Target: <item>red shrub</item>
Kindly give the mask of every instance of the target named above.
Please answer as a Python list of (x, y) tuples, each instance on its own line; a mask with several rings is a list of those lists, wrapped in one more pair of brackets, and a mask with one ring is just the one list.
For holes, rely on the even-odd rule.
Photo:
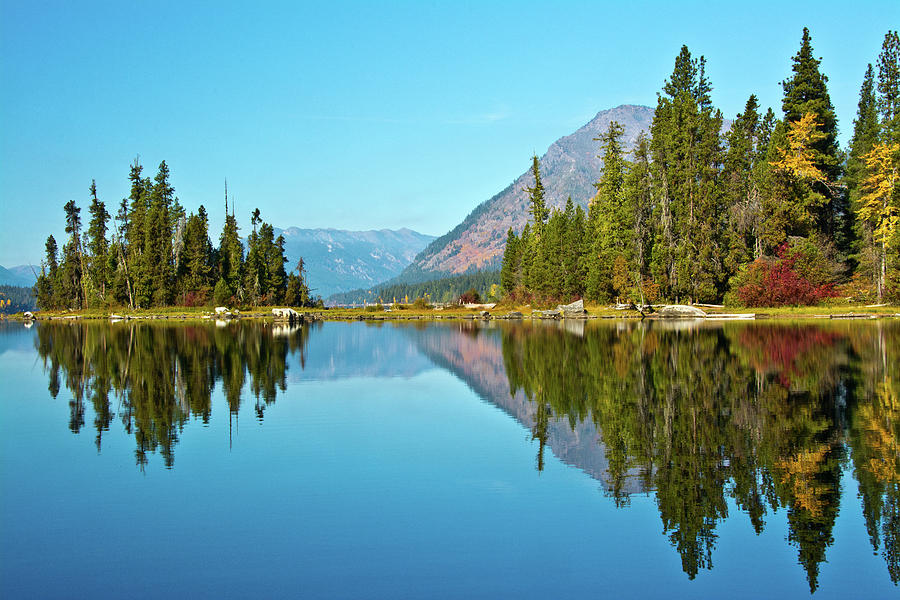
[(473, 288), (469, 289), (461, 295), (458, 300), (460, 304), (476, 304), (481, 302), (481, 298), (477, 291)]
[(800, 275), (795, 269), (796, 257), (789, 253), (787, 243), (778, 248), (776, 260), (766, 259), (758, 259), (750, 264), (736, 292), (739, 299), (745, 306), (794, 306), (818, 304), (822, 299), (838, 296), (831, 284), (816, 285)]
[(208, 300), (206, 292), (202, 291), (190, 291), (184, 294), (182, 305), (186, 307), (190, 307), (205, 306)]

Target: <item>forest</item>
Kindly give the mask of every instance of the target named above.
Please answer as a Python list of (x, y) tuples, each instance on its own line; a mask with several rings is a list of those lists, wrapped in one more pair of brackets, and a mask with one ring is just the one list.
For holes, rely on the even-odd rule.
[(876, 62), (865, 67), (849, 148), (841, 150), (837, 142), (838, 124), (819, 59), (815, 58), (810, 32), (804, 27), (799, 51), (792, 58), (792, 75), (782, 82), (783, 94), (780, 118), (771, 108), (763, 112), (755, 94), (727, 128), (721, 111), (713, 107), (705, 57), (694, 58), (685, 45), (677, 56), (673, 72), (660, 91), (649, 136), (642, 135), (629, 153), (623, 146), (623, 128), (614, 122), (598, 139), (604, 164), (587, 212), (570, 201), (563, 210), (547, 209), (537, 156), (533, 158), (533, 185), (527, 189), (530, 205), (529, 221), (522, 231), (508, 230), (501, 274), (503, 293), (514, 301), (553, 301), (582, 297), (595, 302), (629, 301), (721, 302), (749, 306), (811, 305), (833, 297), (857, 303), (900, 301), (900, 71), (900, 40), (896, 31), (887, 32)]
[(356, 290), (332, 295), (329, 299), (330, 303), (342, 305), (402, 302), (409, 303), (420, 297), (432, 302), (441, 302), (446, 303), (455, 301), (468, 292), (475, 291), (479, 298), (489, 302), (501, 299), (499, 271), (479, 271), (415, 283), (386, 283), (368, 290)]
[(162, 160), (155, 178), (144, 177), (142, 164), (136, 159), (129, 169), (130, 195), (122, 200), (113, 220), (104, 203), (99, 200), (95, 181), (90, 186), (89, 222), (86, 230), (82, 227), (81, 210), (73, 199), (65, 204), (65, 232), (68, 236), (61, 250), (52, 234), (46, 241), (46, 255), (34, 290), (39, 309), (80, 309), (126, 306), (132, 309), (175, 305), (202, 306), (213, 302), (232, 306), (285, 304), (295, 306), (307, 306), (314, 303), (305, 280), (302, 257), (291, 273), (287, 272), (283, 236), (275, 237), (272, 225), (263, 221), (257, 208), (251, 215), (252, 230), (246, 239), (246, 253), (234, 212), (228, 213), (227, 183), (225, 191), (225, 222), (216, 247), (210, 242), (208, 215), (202, 204), (195, 213), (187, 214), (175, 194), (166, 162)]
[(14, 286), (8, 285), (0, 285), (0, 314), (12, 314), (32, 310), (36, 307), (32, 289), (27, 287)]

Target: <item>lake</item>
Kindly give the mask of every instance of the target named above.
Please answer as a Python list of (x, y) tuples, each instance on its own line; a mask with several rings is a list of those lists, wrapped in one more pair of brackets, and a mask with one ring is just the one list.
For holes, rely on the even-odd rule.
[(0, 323), (0, 597), (100, 597), (517, 598), (595, 597), (790, 598), (898, 597), (900, 574), (900, 321), (754, 322), (438, 322), (320, 323), (291, 329), (262, 322), (164, 324), (134, 322)]

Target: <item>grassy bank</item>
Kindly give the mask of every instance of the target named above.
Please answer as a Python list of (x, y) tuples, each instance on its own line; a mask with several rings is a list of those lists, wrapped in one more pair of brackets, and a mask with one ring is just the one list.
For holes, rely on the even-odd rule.
[[(708, 315), (733, 314), (755, 314), (757, 318), (790, 319), (819, 318), (850, 318), (857, 316), (900, 317), (900, 305), (875, 306), (834, 304), (830, 305), (803, 307), (751, 308), (716, 307), (701, 307)], [(327, 320), (355, 320), (468, 319), (481, 317), (482, 309), (471, 309), (462, 307), (438, 308), (426, 308), (407, 305), (390, 307), (377, 310), (373, 307), (361, 308), (299, 309), (295, 310)], [(41, 311), (33, 313), (38, 320), (109, 319), (116, 315), (127, 319), (206, 320), (218, 318), (215, 312), (211, 307), (167, 307), (133, 310), (123, 308), (111, 309), (94, 309), (71, 311)], [(587, 304), (588, 318), (641, 318), (641, 314), (633, 310), (618, 310), (610, 305)], [(273, 319), (272, 307), (244, 307), (232, 311), (232, 317), (243, 319)], [(491, 317), (502, 317), (513, 311), (520, 312), (526, 318), (530, 318), (535, 306), (512, 304), (499, 304), (488, 311)], [(3, 318), (23, 321), (24, 313), (17, 313)]]

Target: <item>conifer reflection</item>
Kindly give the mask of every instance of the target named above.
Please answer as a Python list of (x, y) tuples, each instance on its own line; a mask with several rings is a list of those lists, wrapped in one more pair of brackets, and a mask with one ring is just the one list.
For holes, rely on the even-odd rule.
[[(541, 414), (575, 423), (590, 418), (601, 434), (608, 466), (606, 478), (609, 493), (619, 506), (626, 505), (635, 481), (654, 493), (664, 530), (681, 557), (684, 572), (693, 579), (701, 568), (712, 569), (717, 523), (728, 516), (730, 497), (759, 533), (764, 530), (767, 512), (785, 509), (789, 528), (786, 539), (795, 546), (813, 592), (818, 586), (819, 568), (831, 543), (841, 495), (841, 468), (851, 451), (873, 547), (882, 547), (892, 580), (897, 582), (900, 412), (898, 400), (898, 326), (893, 323), (868, 328), (845, 324), (811, 326), (734, 323), (716, 327), (652, 323), (587, 328), (584, 337), (569, 335), (561, 328), (525, 324), (503, 330), (503, 353), (511, 394), (521, 390), (536, 404), (535, 438), (540, 440)], [(540, 443), (538, 465), (543, 466)]]
[[(236, 415), (240, 408), (245, 384), (249, 377), (249, 390), (254, 395), (256, 417), (262, 420), (266, 408), (276, 400), (277, 393), (286, 389), (287, 356), (298, 352), (303, 365), (309, 328), (279, 328), (263, 323), (234, 324), (223, 328), (194, 324), (167, 325), (146, 323), (90, 324), (45, 324), (38, 327), (35, 345), (48, 374), (50, 395), (57, 396), (60, 386), (60, 370), (71, 395), (69, 429), (77, 434), (85, 424), (85, 395), (93, 408), (97, 450), (101, 450), (103, 435), (117, 416), (127, 434), (134, 436), (136, 463), (141, 467), (148, 462), (150, 453), (159, 453), (167, 467), (174, 466), (174, 451), (186, 421), (192, 417), (208, 424), (211, 414), (211, 396), (216, 383), (221, 382), (230, 413)], [(112, 408), (111, 393), (118, 406)]]

